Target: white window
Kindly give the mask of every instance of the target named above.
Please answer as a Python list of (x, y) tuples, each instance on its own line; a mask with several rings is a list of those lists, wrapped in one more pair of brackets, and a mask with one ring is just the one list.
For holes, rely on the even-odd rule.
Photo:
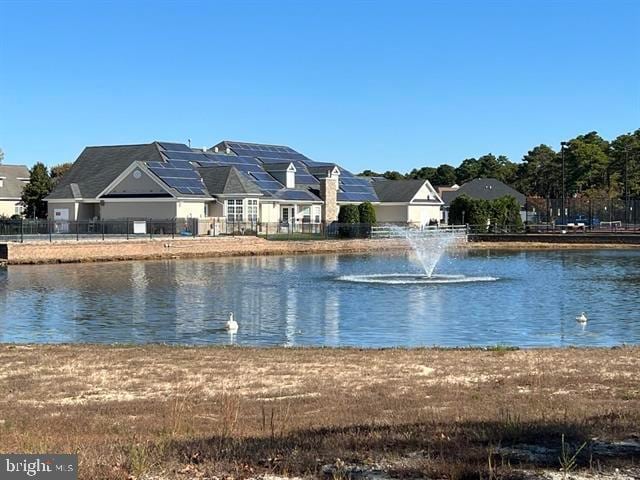
[(258, 199), (247, 199), (246, 202), (247, 221), (252, 222), (257, 222), (258, 218)]
[(227, 200), (227, 221), (234, 222), (243, 222), (243, 199), (238, 199), (236, 200)]
[(4, 179), (2, 178), (0, 178), (0, 187), (4, 187), (3, 186)]
[(16, 204), (15, 207), (14, 213), (17, 214), (21, 215), (23, 213), (24, 209), (23, 205), (19, 204)]

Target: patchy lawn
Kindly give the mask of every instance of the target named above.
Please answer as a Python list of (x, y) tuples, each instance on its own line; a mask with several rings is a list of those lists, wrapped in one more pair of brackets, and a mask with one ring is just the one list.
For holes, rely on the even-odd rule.
[(82, 479), (249, 477), (267, 473), (290, 476), (328, 476), (335, 479), (364, 474), (405, 478), (520, 478), (542, 469), (571, 469), (568, 460), (584, 444), (575, 461), (577, 471), (588, 474), (619, 471), (635, 472), (640, 461), (640, 348), (511, 350), (395, 349), (382, 350), (189, 347), (147, 346), (125, 347), (85, 345), (33, 346), (0, 345), (0, 452), (78, 452)]

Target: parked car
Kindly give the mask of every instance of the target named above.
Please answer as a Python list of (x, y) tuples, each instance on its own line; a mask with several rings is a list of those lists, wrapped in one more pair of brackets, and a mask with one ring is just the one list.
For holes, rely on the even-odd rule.
[(595, 217), (588, 218), (590, 217), (586, 215), (578, 214), (580, 215), (576, 215), (570, 219), (569, 223), (573, 223), (575, 224), (582, 223), (586, 226), (599, 226), (600, 222), (599, 218)]

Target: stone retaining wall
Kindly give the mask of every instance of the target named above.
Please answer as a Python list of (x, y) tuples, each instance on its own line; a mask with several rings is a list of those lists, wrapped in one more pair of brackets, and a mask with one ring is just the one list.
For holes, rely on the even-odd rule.
[(255, 237), (220, 237), (212, 239), (192, 239), (117, 241), (58, 242), (18, 243), (0, 244), (0, 260), (10, 264), (63, 263), (106, 261), (231, 256), (274, 255), (284, 255), (318, 253), (351, 253), (387, 250), (404, 250), (408, 248), (407, 244), (400, 240), (372, 240), (368, 239), (356, 240), (270, 241)]

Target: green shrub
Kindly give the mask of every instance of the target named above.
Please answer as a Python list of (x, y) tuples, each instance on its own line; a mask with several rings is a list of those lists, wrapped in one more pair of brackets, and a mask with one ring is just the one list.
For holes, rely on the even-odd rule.
[(376, 222), (376, 215), (375, 210), (373, 206), (370, 202), (365, 202), (358, 205), (359, 217), (359, 222), (363, 224), (374, 225)]
[(355, 224), (360, 223), (360, 215), (357, 205), (344, 205), (340, 207), (338, 222), (344, 224)]
[(451, 202), (449, 213), (449, 222), (455, 224), (466, 224), (480, 226), (485, 226), (489, 221), (492, 227), (515, 226), (522, 229), (522, 221), (520, 215), (520, 205), (514, 197), (510, 196), (504, 196), (491, 201), (480, 199), (474, 199), (466, 195), (461, 195)]

